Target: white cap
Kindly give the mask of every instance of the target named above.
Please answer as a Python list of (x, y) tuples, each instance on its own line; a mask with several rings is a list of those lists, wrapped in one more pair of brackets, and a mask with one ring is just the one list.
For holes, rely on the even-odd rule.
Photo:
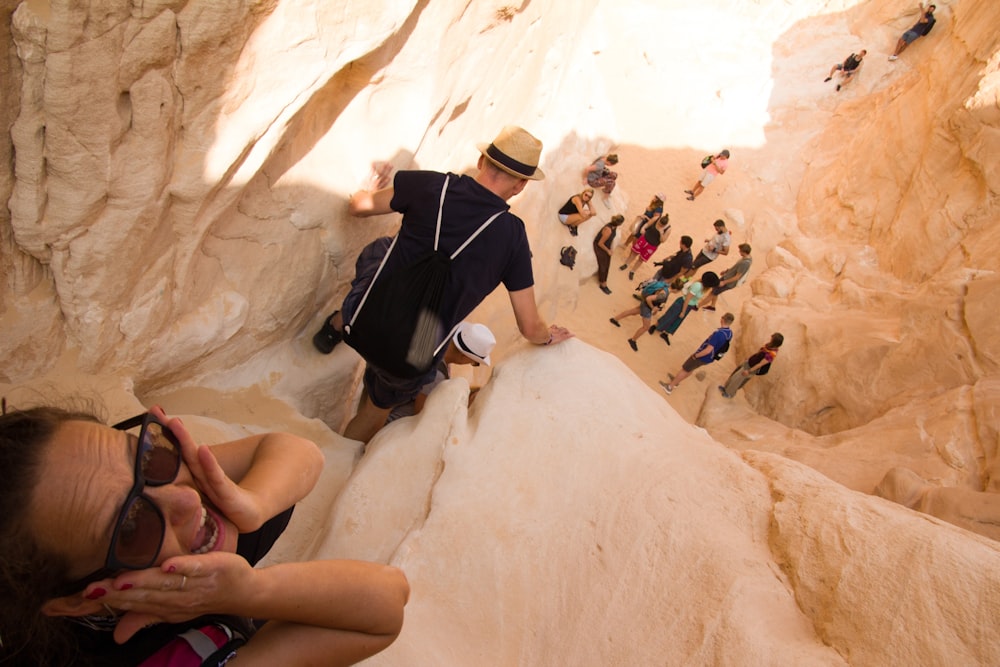
[(490, 355), (496, 344), (496, 338), (489, 328), (482, 324), (472, 324), (463, 322), (460, 323), (452, 340), (459, 351), (474, 361), (490, 365)]

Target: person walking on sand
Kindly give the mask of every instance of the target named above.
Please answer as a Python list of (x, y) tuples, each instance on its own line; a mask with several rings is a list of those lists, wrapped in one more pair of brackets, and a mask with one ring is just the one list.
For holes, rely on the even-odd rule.
[(725, 173), (728, 166), (728, 161), (730, 157), (730, 153), (728, 149), (724, 149), (718, 155), (706, 157), (702, 162), (703, 174), (697, 183), (693, 186), (691, 190), (685, 190), (688, 200), (694, 201), (699, 194), (718, 176)]
[(863, 60), (867, 53), (863, 48), (858, 54), (852, 53), (841, 63), (838, 63), (833, 66), (829, 74), (823, 81), (829, 83), (838, 72), (843, 79), (836, 85), (836, 91), (840, 91), (842, 87), (852, 80), (861, 70), (863, 64)]
[(922, 16), (915, 25), (905, 32), (898, 40), (894, 52), (889, 56), (888, 60), (893, 61), (897, 60), (899, 55), (913, 42), (919, 38), (927, 35), (931, 30), (936, 22), (934, 14), (936, 6), (932, 4), (925, 10), (921, 7)]
[(738, 246), (740, 257), (735, 264), (720, 275), (719, 285), (704, 300), (701, 307), (705, 310), (715, 310), (715, 303), (720, 294), (733, 288), (742, 283), (752, 264), (751, 248), (749, 244), (743, 243)]
[(669, 286), (661, 281), (649, 280), (640, 288), (641, 301), (639, 306), (625, 310), (611, 318), (610, 323), (617, 327), (621, 327), (620, 320), (637, 314), (641, 316), (641, 324), (634, 334), (628, 338), (628, 344), (634, 351), (638, 351), (637, 339), (651, 324), (653, 313), (661, 308), (668, 298), (669, 291), (680, 291), (681, 283)]
[(593, 243), (593, 247), (598, 266), (597, 275), (601, 291), (609, 295), (613, 292), (607, 287), (607, 281), (612, 255), (612, 245), (616, 235), (618, 227), (624, 222), (624, 216), (619, 214), (612, 217), (610, 221), (604, 225), (595, 237)]
[[(477, 144), (480, 155), (475, 176), (429, 171), (400, 170), (387, 188), (388, 175), (380, 175), (375, 191), (365, 190), (354, 193), (349, 200), (349, 214), (360, 218), (396, 212), (404, 214), (396, 239), (376, 263), (358, 267), (358, 273), (341, 309), (326, 319), (318, 335), (326, 350), (334, 347), (363, 308), (375, 313), (392, 312), (393, 304), (365, 298), (376, 274), (392, 286), (392, 275), (410, 275), (409, 270), (434, 250), (452, 258), (438, 313), (438, 327), (446, 336), (502, 282), (507, 290), (519, 332), (532, 343), (539, 345), (557, 344), (574, 336), (566, 328), (547, 325), (540, 315), (535, 298), (531, 254), (523, 221), (509, 211), (508, 200), (522, 191), (530, 180), (542, 180), (545, 174), (537, 167), (543, 143), (522, 128), (508, 125), (490, 144)], [(422, 376), (406, 379), (366, 361), (364, 391), (358, 411), (346, 427), (343, 436), (366, 443), (383, 426), (393, 407), (411, 402), (436, 371), (433, 366)], [(434, 362), (445, 352), (444, 346), (437, 347)]]
[(779, 349), (783, 343), (783, 334), (774, 332), (768, 342), (756, 353), (752, 355), (733, 371), (724, 385), (718, 387), (724, 398), (733, 398), (738, 390), (744, 386), (755, 375), (764, 375), (768, 373), (771, 365), (776, 357)]
[(592, 217), (595, 213), (590, 202), (593, 198), (594, 192), (593, 188), (588, 188), (580, 193), (571, 197), (559, 210), (557, 214), (559, 221), (568, 227), (572, 236), (578, 236), (578, 226)]
[(655, 222), (646, 226), (642, 234), (633, 244), (629, 255), (624, 264), (619, 267), (620, 271), (629, 269), (628, 278), (631, 282), (634, 278), (635, 272), (641, 263), (647, 262), (656, 251), (660, 244), (666, 241), (669, 236), (671, 229), (669, 222), (669, 215), (665, 213)]
[(668, 374), (669, 382), (658, 381), (660, 385), (669, 396), (692, 372), (701, 367), (712, 363), (727, 350), (733, 335), (730, 326), (734, 320), (733, 313), (727, 313), (722, 316), (720, 323), (720, 328), (716, 329), (702, 344), (695, 353), (690, 356), (683, 364), (681, 369), (676, 374)]

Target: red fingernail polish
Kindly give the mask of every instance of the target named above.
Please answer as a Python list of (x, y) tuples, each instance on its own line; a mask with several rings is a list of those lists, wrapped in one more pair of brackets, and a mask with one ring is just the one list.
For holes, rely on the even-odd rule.
[(123, 591), (132, 589), (133, 588), (133, 584), (129, 583), (124, 583), (126, 584), (122, 584), (119, 590)]
[(172, 565), (168, 567), (167, 572), (168, 573), (173, 573), (176, 571), (176, 567)]
[(94, 589), (88, 594), (85, 597), (90, 600), (95, 600), (99, 598), (104, 596), (107, 592), (104, 588), (99, 587)]

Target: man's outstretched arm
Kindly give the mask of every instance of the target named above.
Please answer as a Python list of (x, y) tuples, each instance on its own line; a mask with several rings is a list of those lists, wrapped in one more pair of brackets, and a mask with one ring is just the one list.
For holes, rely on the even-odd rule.
[(529, 341), (538, 345), (555, 344), (573, 337), (573, 334), (566, 329), (557, 325), (547, 326), (539, 314), (532, 286), (524, 289), (508, 292), (519, 331)]

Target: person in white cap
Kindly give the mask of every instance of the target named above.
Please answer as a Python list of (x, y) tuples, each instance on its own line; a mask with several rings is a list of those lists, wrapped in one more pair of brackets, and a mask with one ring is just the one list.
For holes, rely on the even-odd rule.
[[(411, 416), (419, 413), (431, 391), (441, 383), (450, 378), (450, 365), (491, 366), (490, 355), (496, 344), (495, 336), (489, 328), (482, 324), (464, 322), (459, 325), (448, 346), (444, 356), (438, 364), (434, 378), (422, 387), (419, 394), (411, 402), (394, 408), (387, 419), (388, 423), (405, 416)], [(470, 404), (475, 395), (475, 388), (470, 395)]]
[[(566, 328), (546, 324), (538, 310), (533, 289), (531, 254), (524, 223), (509, 211), (507, 200), (520, 193), (529, 181), (545, 178), (538, 166), (543, 143), (522, 128), (508, 125), (490, 144), (479, 144), (478, 173), (473, 177), (451, 173), (403, 170), (397, 172), (390, 187), (388, 173), (380, 173), (373, 190), (356, 191), (349, 199), (349, 214), (360, 218), (398, 212), (404, 214), (395, 245), (382, 270), (387, 276), (406, 267), (433, 248), (440, 210), (441, 224), (438, 250), (449, 255), (475, 236), (451, 262), (449, 279), (442, 297), (441, 328), (449, 332), (501, 283), (507, 289), (519, 330), (530, 342), (540, 345), (556, 344), (573, 336)], [(433, 378), (433, 367), (427, 375), (411, 379), (397, 377), (369, 363), (364, 374), (365, 392), (357, 413), (345, 429), (344, 436), (366, 442), (379, 430), (394, 407), (412, 401), (425, 383)], [(326, 319), (322, 333), (328, 330), (336, 340), (359, 303), (368, 286), (356, 279), (340, 311)], [(500, 215), (476, 235), (477, 230), (495, 214)]]

